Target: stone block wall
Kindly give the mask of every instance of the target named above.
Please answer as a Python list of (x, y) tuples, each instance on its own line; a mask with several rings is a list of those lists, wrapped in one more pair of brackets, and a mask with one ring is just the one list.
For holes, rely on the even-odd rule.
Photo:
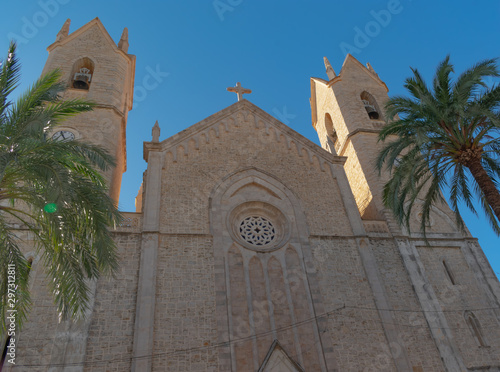
[[(343, 205), (337, 183), (332, 177), (330, 166), (326, 164), (319, 165), (319, 156), (312, 153), (285, 131), (281, 132), (269, 127), (264, 120), (249, 113), (242, 124), (238, 123), (238, 118), (229, 116), (221, 119), (218, 124), (195, 135), (190, 139), (178, 144), (173, 144), (164, 157), (164, 170), (162, 176), (161, 228), (163, 232), (182, 233), (196, 232), (205, 233), (209, 232), (208, 207), (210, 193), (221, 180), (235, 172), (250, 168), (254, 168), (270, 174), (291, 189), (298, 196), (308, 217), (308, 226), (311, 234), (348, 235), (352, 233)], [(341, 162), (333, 167), (342, 167)], [(303, 142), (309, 142), (304, 137)]]
[(157, 371), (187, 372), (194, 371), (218, 371), (218, 355), (220, 346), (217, 341), (214, 271), (214, 260), (212, 242), (210, 235), (194, 234), (187, 235), (177, 234), (161, 235), (159, 244), (157, 268), (157, 297), (155, 307), (154, 343), (152, 370)]
[[(464, 361), (468, 368), (484, 368), (488, 366), (500, 366), (500, 357), (497, 351), (500, 347), (500, 333), (498, 303), (491, 300), (487, 293), (488, 288), (480, 285), (477, 279), (477, 275), (470, 266), (465, 257), (462, 244), (454, 245), (451, 241), (449, 246), (445, 245), (428, 247), (424, 245), (418, 247), (418, 251), (424, 265), (427, 277), (435, 292), (448, 322), (450, 328)], [(477, 321), (479, 331), (475, 331), (468, 319), (470, 312)]]
[[(136, 299), (140, 245), (139, 235), (127, 233), (115, 233), (120, 268), (115, 278), (101, 277), (95, 285), (91, 285), (90, 305), (92, 310), (89, 314), (90, 325), (84, 321), (61, 320), (48, 287), (46, 274), (43, 265), (43, 258), (39, 257), (33, 249), (33, 240), (26, 241), (23, 248), (28, 258), (34, 257), (30, 278), (30, 288), (33, 304), (32, 309), (21, 331), (17, 333), (16, 362), (15, 368), (7, 368), (7, 371), (22, 371), (29, 367), (32, 371), (48, 371), (50, 366), (57, 367), (67, 364), (88, 371), (122, 371), (130, 369)], [(25, 235), (29, 238), (29, 233), (21, 232)]]
[(311, 247), (313, 252), (314, 264), (318, 273), (318, 282), (328, 320), (328, 329), (327, 334), (332, 340), (334, 357), (339, 371), (349, 370), (356, 371), (365, 371), (375, 370), (392, 371), (396, 370), (373, 297), (354, 239), (319, 236), (311, 239)]
[(385, 287), (389, 296), (390, 307), (394, 314), (396, 321), (400, 328), (402, 345), (396, 347), (405, 347), (411, 362), (412, 366), (419, 367), (426, 371), (445, 371), (438, 351), (429, 331), (427, 322), (422, 312), (422, 308), (414, 291), (398, 250), (392, 239), (371, 239), (371, 243), (374, 251), (378, 267), (384, 282)]
[(119, 263), (119, 270), (115, 279), (101, 278), (98, 282), (96, 287), (95, 302), (90, 325), (84, 368), (85, 371), (123, 371), (130, 370), (132, 353), (137, 291), (138, 272), (140, 255), (140, 234), (130, 233), (115, 233), (115, 240), (118, 247)]

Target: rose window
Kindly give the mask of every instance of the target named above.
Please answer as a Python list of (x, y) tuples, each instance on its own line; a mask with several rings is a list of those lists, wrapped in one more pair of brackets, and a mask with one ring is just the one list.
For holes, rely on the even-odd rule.
[(251, 245), (260, 246), (266, 245), (270, 243), (274, 240), (276, 235), (274, 227), (270, 221), (265, 218), (261, 217), (252, 216), (244, 219), (240, 224), (239, 229), (239, 233), (242, 239)]
[(227, 223), (228, 230), (232, 238), (243, 247), (250, 250), (258, 252), (270, 252), (283, 247), (290, 237), (290, 223), (284, 214), (277, 208), (271, 204), (259, 201), (249, 201), (238, 205), (228, 214)]

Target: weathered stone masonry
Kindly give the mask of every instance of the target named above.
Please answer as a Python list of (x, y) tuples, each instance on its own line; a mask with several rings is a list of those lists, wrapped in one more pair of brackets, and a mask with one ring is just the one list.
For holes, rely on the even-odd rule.
[[(377, 133), (384, 124), (380, 109), (388, 98), (386, 86), (373, 69), (348, 55), (338, 76), (327, 60), (327, 80), (311, 78), (312, 123), (318, 133), (321, 148), (244, 99), (160, 142), (158, 124), (154, 127), (152, 141), (144, 143), (144, 157), (148, 165), (136, 202), (137, 207), (114, 232), (120, 255), (120, 269), (115, 279), (101, 279), (93, 285), (91, 307), (86, 322), (60, 322), (46, 287), (44, 271), (30, 245), (30, 237), (20, 226), (18, 233), (26, 239), (26, 254), (34, 256), (32, 283), (34, 308), (18, 342), (18, 366), (10, 370), (57, 371), (500, 371), (500, 286), (475, 238), (457, 231), (448, 205), (434, 207), (427, 245), (419, 233), (410, 234), (399, 227), (381, 202), (382, 185), (388, 174), (379, 177), (372, 164), (377, 152)], [(118, 201), (121, 179), (126, 163), (125, 131), (128, 111), (132, 108), (135, 56), (129, 54), (126, 30), (117, 46), (97, 18), (71, 34), (64, 28), (50, 47), (45, 71), (58, 67), (69, 82), (81, 60), (93, 68), (89, 89), (69, 89), (65, 97), (85, 97), (99, 102), (94, 111), (67, 121), (63, 127), (78, 137), (104, 146), (118, 158), (118, 166), (107, 175), (113, 197)], [(418, 212), (411, 224), (418, 231)]]

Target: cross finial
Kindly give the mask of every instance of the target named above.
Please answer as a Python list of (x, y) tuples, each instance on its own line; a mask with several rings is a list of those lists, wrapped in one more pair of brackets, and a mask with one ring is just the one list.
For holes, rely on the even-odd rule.
[(227, 91), (237, 93), (238, 99), (239, 102), (242, 98), (242, 95), (251, 93), (253, 92), (249, 89), (244, 88), (242, 87), (240, 82), (237, 82), (236, 86), (234, 87), (229, 87), (228, 86)]

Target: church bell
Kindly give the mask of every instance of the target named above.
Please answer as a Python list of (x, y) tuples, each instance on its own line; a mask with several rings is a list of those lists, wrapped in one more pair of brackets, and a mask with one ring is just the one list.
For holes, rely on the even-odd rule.
[(73, 87), (77, 89), (88, 90), (92, 75), (91, 74), (89, 69), (85, 68), (81, 68), (79, 72), (75, 73), (74, 77), (73, 86)]
[(374, 105), (370, 104), (370, 102), (365, 100), (363, 100), (364, 105), (369, 117), (374, 120), (379, 119), (379, 114), (376, 109)]

